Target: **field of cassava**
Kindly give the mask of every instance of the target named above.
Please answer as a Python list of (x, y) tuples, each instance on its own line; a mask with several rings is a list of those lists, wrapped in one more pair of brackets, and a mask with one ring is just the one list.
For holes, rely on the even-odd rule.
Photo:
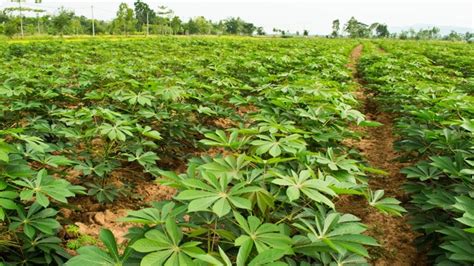
[(443, 42), (302, 38), (162, 37), (145, 39), (3, 42), (0, 46), (0, 265), (205, 265), (473, 265), (474, 255), (474, 45)]

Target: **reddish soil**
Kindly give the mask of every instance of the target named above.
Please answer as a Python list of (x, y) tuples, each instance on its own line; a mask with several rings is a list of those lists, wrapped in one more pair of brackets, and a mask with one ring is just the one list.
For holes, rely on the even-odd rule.
[[(70, 207), (59, 209), (66, 222), (75, 224), (79, 229), (79, 233), (83, 235), (88, 235), (97, 238), (101, 228), (107, 228), (113, 232), (119, 244), (127, 242), (125, 236), (132, 225), (118, 221), (118, 219), (126, 216), (128, 210), (136, 210), (148, 206), (148, 203), (165, 200), (169, 200), (175, 193), (174, 189), (156, 183), (140, 171), (136, 171), (130, 169), (121, 169), (113, 172), (110, 177), (114, 185), (118, 188), (123, 187), (125, 183), (134, 185), (129, 189), (130, 193), (123, 197), (120, 197), (111, 204), (99, 204), (91, 196), (81, 196), (70, 200)], [(72, 183), (80, 183), (81, 171), (70, 170), (65, 178)], [(73, 254), (75, 252), (69, 251)]]
[[(361, 110), (369, 120), (380, 122), (383, 126), (377, 127), (364, 127), (353, 126), (352, 129), (364, 136), (358, 141), (345, 141), (346, 144), (359, 150), (371, 167), (383, 170), (389, 174), (385, 176), (370, 176), (369, 185), (372, 190), (383, 189), (386, 196), (394, 197), (403, 202), (408, 198), (401, 187), (405, 180), (399, 172), (405, 165), (396, 161), (398, 155), (393, 148), (393, 143), (396, 139), (392, 132), (392, 116), (379, 110), (377, 104), (373, 99), (373, 95), (363, 87), (363, 83), (358, 74), (356, 66), (364, 47), (359, 44), (352, 52), (348, 66), (352, 70), (354, 81), (358, 84), (359, 90), (354, 93), (361, 104)], [(426, 265), (423, 255), (419, 254), (414, 243), (417, 234), (411, 228), (407, 222), (408, 216), (398, 217), (383, 214), (370, 206), (364, 198), (355, 196), (341, 197), (336, 206), (339, 211), (353, 214), (361, 218), (363, 223), (368, 226), (367, 234), (377, 239), (381, 246), (376, 248), (370, 248), (369, 253), (371, 257), (370, 264), (383, 266)]]

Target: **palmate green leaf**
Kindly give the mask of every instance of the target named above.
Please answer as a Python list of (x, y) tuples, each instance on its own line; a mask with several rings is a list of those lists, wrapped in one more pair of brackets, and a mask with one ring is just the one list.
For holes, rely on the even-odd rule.
[(53, 167), (66, 166), (70, 165), (74, 162), (73, 161), (64, 156), (55, 155), (43, 154), (41, 155), (36, 155), (32, 156), (32, 159), (43, 164), (48, 165)]
[(358, 222), (361, 219), (349, 214), (342, 215), (336, 212), (331, 212), (327, 214), (323, 212), (318, 212), (310, 211), (316, 215), (314, 221), (301, 218), (298, 223), (292, 224), (306, 234), (305, 240), (300, 244), (295, 246), (294, 250), (299, 253), (310, 255), (317, 250), (327, 252), (328, 248), (340, 254), (344, 254), (348, 251), (368, 258), (368, 253), (364, 245), (374, 246), (378, 245), (374, 238), (361, 234), (367, 229), (364, 225)]
[(203, 139), (199, 141), (205, 145), (212, 146), (226, 147), (236, 151), (246, 145), (248, 141), (248, 137), (245, 137), (239, 138), (238, 131), (236, 130), (232, 131), (230, 135), (228, 137), (227, 134), (222, 130), (217, 130), (214, 132), (212, 132), (204, 134), (207, 139)]
[(416, 165), (404, 168), (400, 171), (401, 173), (406, 174), (408, 178), (417, 178), (421, 180), (421, 181), (425, 181), (429, 179), (437, 180), (442, 175), (442, 171), (435, 167), (433, 167), (425, 163), (420, 163)]
[(142, 127), (140, 124), (136, 124), (136, 127), (135, 127), (138, 132), (144, 136), (155, 140), (161, 140), (162, 138), (160, 133), (156, 130), (154, 130), (149, 126)]
[(290, 237), (280, 232), (280, 231), (277, 225), (268, 223), (262, 223), (258, 217), (250, 216), (245, 219), (242, 215), (235, 211), (234, 212), (234, 217), (243, 231), (243, 234), (235, 240), (235, 245), (240, 247), (237, 258), (237, 265), (245, 265), (246, 262), (254, 246), (259, 254), (267, 250), (276, 249), (281, 250), (283, 254), (288, 254), (292, 253), (291, 244), (292, 246), (292, 241)]
[(407, 211), (401, 206), (400, 205), (400, 201), (394, 198), (382, 198), (384, 194), (384, 190), (378, 190), (374, 192), (370, 191), (369, 190), (368, 196), (369, 204), (384, 213), (398, 216), (402, 216), (402, 213)]
[(152, 106), (152, 102), (155, 98), (151, 93), (147, 91), (135, 92), (128, 90), (129, 91), (122, 92), (122, 96), (120, 98), (121, 101), (126, 101), (131, 105), (140, 104), (138, 105), (145, 106)]
[[(20, 192), (20, 196), (21, 200), (31, 200), (34, 196), (37, 203), (43, 207), (47, 207), (50, 203), (48, 197), (50, 197), (58, 201), (63, 203), (67, 203), (67, 198), (75, 195), (69, 182), (63, 179), (56, 179), (48, 175), (46, 170), (42, 168), (38, 173), (35, 179), (32, 180), (25, 178), (21, 180), (12, 181), (16, 184), (20, 186), (26, 188)], [(84, 190), (84, 188), (78, 186), (73, 189), (77, 192)]]
[(135, 161), (139, 163), (141, 165), (146, 168), (151, 167), (156, 165), (156, 161), (160, 159), (155, 152), (149, 151), (145, 152), (144, 153), (142, 149), (138, 149), (132, 156), (132, 154), (124, 153), (123, 155), (127, 156), (128, 161), (131, 162)]
[(190, 188), (179, 193), (175, 198), (176, 199), (182, 201), (189, 201), (188, 207), (188, 211), (192, 212), (205, 211), (209, 211), (209, 207), (217, 215), (220, 217), (224, 216), (231, 211), (232, 207), (244, 209), (251, 209), (251, 201), (242, 197), (244, 194), (258, 191), (262, 189), (254, 186), (248, 186), (246, 183), (242, 182), (232, 186), (231, 185), (232, 178), (225, 174), (223, 174), (218, 178), (213, 173), (209, 172), (201, 171), (202, 178), (206, 183), (194, 178), (183, 181), (183, 184)]
[(456, 209), (461, 212), (462, 212), (462, 217), (458, 218), (456, 218), (457, 221), (465, 225), (471, 227), (463, 230), (472, 233), (474, 233), (474, 199), (471, 198), (467, 196), (457, 196), (459, 197), (455, 197), (456, 201), (456, 203), (452, 206)]
[(227, 266), (231, 266), (233, 265), (230, 259), (222, 248), (219, 245), (218, 250), (219, 248), (219, 253), (221, 258), (224, 262), (223, 266), (224, 265)]
[(175, 216), (185, 211), (184, 207), (175, 208), (176, 204), (173, 202), (161, 202), (153, 204), (153, 208), (146, 208), (135, 211), (129, 211), (126, 217), (120, 218), (119, 221), (124, 222), (136, 223), (148, 225), (157, 225), (164, 224), (169, 215)]
[(15, 151), (14, 147), (6, 143), (5, 143), (3, 139), (0, 139), (0, 161), (7, 162), (8, 164), (9, 160), (9, 153), (11, 153)]
[(347, 155), (337, 156), (334, 152), (333, 148), (331, 147), (327, 149), (326, 154), (321, 154), (317, 156), (316, 156), (318, 164), (319, 163), (328, 166), (330, 170), (335, 171), (341, 169), (351, 173), (354, 172), (358, 172), (359, 170), (358, 166), (356, 161), (351, 159), (346, 159)]
[(132, 127), (124, 125), (124, 121), (120, 121), (122, 122), (119, 122), (114, 125), (112, 125), (108, 123), (104, 123), (99, 127), (99, 131), (101, 135), (106, 136), (111, 140), (114, 140), (125, 141), (127, 137), (127, 135), (131, 137), (133, 136), (132, 129), (133, 131)]
[(159, 98), (163, 99), (164, 101), (177, 102), (182, 99), (186, 97), (187, 97), (186, 90), (180, 87), (176, 86), (166, 87), (154, 86), (154, 90), (158, 97)]
[(77, 250), (78, 256), (73, 257), (69, 261), (65, 263), (65, 266), (82, 266), (86, 265), (95, 266), (115, 266), (117, 265), (113, 258), (106, 252), (99, 248), (94, 246), (85, 246), (87, 247), (82, 247)]
[(27, 145), (32, 149), (37, 152), (44, 153), (45, 151), (49, 146), (49, 145), (44, 142), (41, 138), (35, 136), (31, 136), (20, 134), (13, 134), (11, 135), (18, 139), (26, 142)]
[(37, 231), (39, 231), (47, 235), (54, 235), (56, 230), (60, 229), (60, 225), (55, 218), (57, 211), (51, 208), (43, 209), (40, 204), (36, 202), (29, 207), (27, 214), (22, 208), (17, 208), (18, 216), (11, 217), (12, 221), (9, 226), (9, 230), (14, 230), (18, 228), (23, 228), (24, 233), (32, 240)]
[(277, 225), (268, 223), (262, 223), (259, 218), (254, 216), (250, 216), (245, 219), (242, 215), (235, 211), (234, 212), (234, 217), (237, 221), (240, 227), (244, 232), (242, 235), (235, 240), (235, 245), (240, 247), (240, 244), (245, 243), (249, 240), (252, 241), (259, 254), (265, 250), (272, 248), (284, 250), (291, 252), (292, 241), (290, 237), (282, 233)]
[(276, 173), (274, 174), (280, 178), (272, 180), (272, 183), (277, 185), (284, 186), (288, 186), (286, 193), (289, 201), (293, 201), (300, 198), (301, 193), (314, 201), (323, 203), (327, 205), (332, 208), (334, 208), (334, 205), (330, 198), (324, 195), (335, 196), (337, 195), (332, 189), (329, 183), (317, 178), (311, 170), (304, 170), (299, 173), (292, 171), (290, 176), (284, 174)]
[(286, 263), (277, 261), (286, 255), (292, 254), (287, 251), (289, 250), (271, 249), (266, 250), (261, 252), (250, 261), (248, 265), (251, 266), (262, 266), (266, 265), (271, 266), (284, 266), (288, 264)]
[(441, 246), (441, 248), (447, 251), (447, 255), (451, 262), (456, 262), (464, 264), (472, 264), (474, 261), (472, 254), (472, 250), (474, 247), (472, 240), (472, 238), (462, 235), (465, 233), (461, 229), (453, 227), (446, 227), (443, 229), (437, 231), (448, 236), (448, 241), (445, 241)]
[(463, 166), (459, 165), (457, 160), (452, 161), (452, 158), (444, 156), (434, 156), (429, 158), (433, 161), (432, 162), (431, 165), (436, 167), (441, 170), (455, 176), (458, 176), (460, 171), (463, 169), (459, 168)]
[(4, 181), (0, 181), (0, 221), (3, 221), (5, 218), (5, 210), (15, 210), (18, 206), (16, 202), (14, 200), (18, 197), (18, 193), (14, 191), (8, 189), (8, 184)]
[(192, 258), (196, 259), (200, 261), (207, 262), (217, 265), (222, 265), (221, 262), (210, 255), (205, 253), (200, 247), (199, 249), (200, 242), (193, 242), (195, 241), (181, 243), (183, 235), (181, 230), (177, 225), (174, 217), (171, 216), (166, 219), (165, 233), (155, 229), (149, 231), (145, 233), (145, 237), (136, 241), (132, 246), (132, 248), (141, 253), (148, 253), (142, 260), (140, 265), (144, 266), (155, 265), (193, 265)]
[(474, 132), (474, 119), (470, 119), (470, 120), (463, 118), (463, 122), (461, 126), (463, 128), (468, 131), (473, 132)]
[(107, 229), (101, 229), (99, 236), (107, 250), (107, 252), (99, 248), (94, 246), (90, 246), (82, 247), (78, 249), (78, 256), (76, 256), (67, 261), (65, 265), (68, 266), (81, 266), (85, 265), (104, 266), (108, 266), (127, 265), (132, 250), (129, 246), (125, 247), (123, 254), (120, 254), (115, 238), (111, 231)]
[(288, 136), (277, 139), (273, 134), (269, 135), (256, 135), (260, 139), (250, 142), (256, 148), (255, 153), (258, 155), (269, 153), (273, 157), (277, 157), (281, 155), (282, 151), (289, 153), (293, 155), (305, 149), (306, 145), (305, 141), (301, 137), (301, 136), (297, 134), (293, 134)]
[(207, 163), (199, 166), (198, 169), (204, 169), (208, 171), (214, 172), (216, 174), (225, 173), (230, 177), (238, 179), (242, 179), (242, 173), (245, 173), (245, 167), (249, 165), (250, 162), (246, 160), (246, 155), (240, 155), (237, 157), (230, 155), (223, 158), (213, 158), (213, 162)]

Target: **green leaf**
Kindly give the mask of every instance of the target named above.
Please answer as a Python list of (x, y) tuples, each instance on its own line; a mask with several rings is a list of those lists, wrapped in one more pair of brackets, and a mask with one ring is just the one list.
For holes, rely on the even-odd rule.
[(99, 236), (101, 240), (107, 248), (111, 257), (117, 262), (121, 261), (120, 260), (120, 256), (118, 251), (117, 242), (116, 244), (115, 238), (111, 231), (107, 229), (101, 229), (99, 235)]

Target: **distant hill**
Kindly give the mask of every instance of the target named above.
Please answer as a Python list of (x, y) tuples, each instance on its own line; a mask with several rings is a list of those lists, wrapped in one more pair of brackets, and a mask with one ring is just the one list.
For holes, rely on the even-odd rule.
[(440, 34), (443, 35), (449, 34), (451, 31), (455, 31), (459, 33), (464, 33), (469, 32), (473, 33), (474, 32), (474, 28), (465, 27), (453, 26), (442, 26), (426, 24), (413, 24), (415, 25), (407, 26), (390, 26), (388, 27), (390, 32), (393, 32), (398, 33), (405, 30), (409, 30), (411, 28), (417, 31), (421, 29), (425, 29), (429, 28), (436, 27), (440, 29)]

